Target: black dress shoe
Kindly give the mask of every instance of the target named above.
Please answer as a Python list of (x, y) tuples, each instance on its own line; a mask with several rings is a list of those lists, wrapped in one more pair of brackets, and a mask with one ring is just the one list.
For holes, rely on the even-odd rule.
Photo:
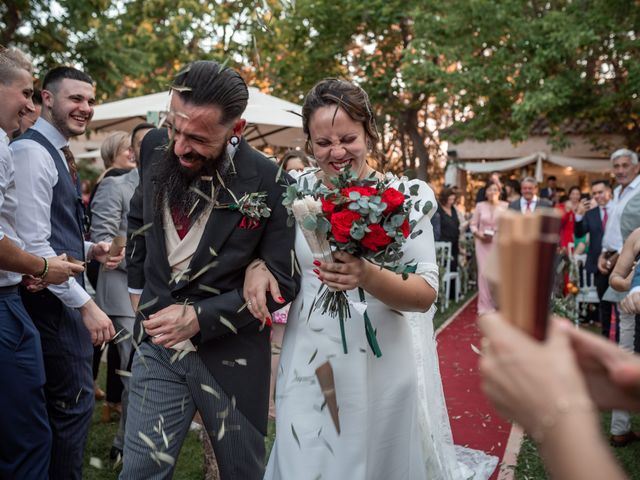
[(112, 461), (117, 461), (117, 460), (122, 458), (123, 451), (120, 449), (114, 446), (112, 446), (109, 456)]
[(622, 435), (610, 435), (610, 445), (614, 447), (624, 447), (633, 442), (640, 440), (640, 435), (632, 431), (630, 431)]

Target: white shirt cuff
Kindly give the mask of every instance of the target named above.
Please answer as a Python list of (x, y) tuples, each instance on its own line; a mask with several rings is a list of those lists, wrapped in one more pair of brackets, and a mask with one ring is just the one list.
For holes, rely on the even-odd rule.
[(583, 215), (580, 215), (576, 214), (575, 217), (575, 221), (578, 222), (582, 220), (583, 219)]
[(131, 294), (141, 295), (143, 293), (143, 289), (139, 289), (131, 288), (129, 286), (128, 291)]
[(84, 250), (85, 258), (88, 262), (90, 260), (89, 257), (89, 252), (93, 246), (95, 244), (92, 242), (85, 241), (84, 244)]
[(640, 292), (640, 285), (638, 286), (636, 286), (631, 289), (628, 294), (632, 294), (638, 292)]
[(70, 308), (79, 308), (86, 304), (92, 298), (73, 277), (66, 282), (60, 285), (49, 285), (47, 288), (65, 305)]

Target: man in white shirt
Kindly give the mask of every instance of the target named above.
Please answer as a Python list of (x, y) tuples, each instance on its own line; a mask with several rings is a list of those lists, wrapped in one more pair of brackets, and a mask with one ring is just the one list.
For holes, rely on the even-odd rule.
[[(108, 268), (115, 268), (125, 255), (121, 252), (116, 256), (109, 256), (110, 243), (100, 242), (95, 244), (84, 241), (84, 214), (76, 165), (68, 146), (69, 137), (83, 134), (93, 114), (94, 90), (92, 79), (84, 73), (69, 67), (59, 67), (48, 72), (44, 79), (42, 93), (43, 102), (42, 115), (33, 126), (11, 145), (15, 161), (18, 198), (17, 231), (31, 253), (43, 256), (65, 253), (80, 260), (98, 260)], [(49, 479), (80, 479), (84, 451), (94, 403), (92, 369), (93, 344), (99, 345), (110, 340), (115, 332), (109, 317), (100, 310), (83, 287), (84, 276), (77, 276), (58, 286), (50, 286), (37, 294), (21, 289), (23, 303), (40, 332), (47, 380), (45, 391), (52, 435), (52, 449)]]
[[(614, 190), (612, 205), (602, 242), (602, 252), (598, 260), (598, 269), (602, 274), (607, 275), (611, 272), (623, 247), (623, 239), (621, 231), (621, 221), (622, 213), (630, 199), (640, 191), (640, 168), (637, 153), (627, 149), (620, 149), (611, 154), (611, 161), (618, 186)], [(635, 334), (635, 314), (626, 313), (621, 307), (620, 301), (626, 296), (626, 292), (616, 295), (610, 288), (603, 298), (618, 302), (619, 313), (619, 345), (626, 350), (633, 351)], [(610, 443), (614, 446), (624, 446), (633, 441), (640, 440), (640, 437), (631, 430), (630, 415), (625, 411), (614, 410), (612, 414)], [(610, 292), (614, 294), (609, 297)]]
[(20, 298), (18, 288), (24, 273), (50, 283), (60, 283), (66, 281), (71, 273), (84, 271), (82, 267), (71, 264), (65, 260), (66, 256), (46, 258), (29, 254), (22, 249), (24, 245), (16, 233), (16, 213), (17, 201), (15, 188), (13, 159), (9, 149), (7, 132), (13, 132), (20, 124), (20, 119), (33, 111), (32, 95), (33, 85), (30, 62), (19, 50), (0, 48), (0, 98), (4, 99), (0, 112), (0, 389), (0, 411), (6, 413), (0, 425), (0, 478), (46, 478), (49, 465), (51, 442), (51, 433), (48, 422), (44, 392), (45, 375), (39, 335)]

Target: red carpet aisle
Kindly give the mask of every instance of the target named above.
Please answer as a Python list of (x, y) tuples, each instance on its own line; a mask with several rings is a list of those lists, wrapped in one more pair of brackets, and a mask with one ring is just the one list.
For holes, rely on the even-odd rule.
[[(510, 424), (500, 418), (485, 398), (482, 392), (477, 368), (479, 356), (471, 349), (471, 343), (480, 349), (480, 335), (477, 325), (477, 299), (474, 299), (438, 336), (438, 351), (446, 401), (454, 439), (456, 444), (484, 451), (502, 460), (511, 428)], [(491, 478), (497, 479), (499, 467)]]

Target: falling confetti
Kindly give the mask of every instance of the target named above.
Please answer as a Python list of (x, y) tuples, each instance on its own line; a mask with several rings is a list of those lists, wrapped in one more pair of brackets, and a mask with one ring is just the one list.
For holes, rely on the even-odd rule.
[(293, 436), (295, 440), (298, 445), (299, 448), (301, 448), (301, 445), (297, 434), (293, 424), (291, 424), (291, 429)]
[(222, 316), (220, 316), (219, 319), (220, 323), (227, 327), (230, 330), (235, 334), (237, 334), (237, 330), (236, 328), (229, 320)]
[(205, 384), (201, 384), (201, 389), (206, 392), (209, 393), (218, 399), (220, 399), (220, 397), (219, 393), (214, 390), (211, 386)]

